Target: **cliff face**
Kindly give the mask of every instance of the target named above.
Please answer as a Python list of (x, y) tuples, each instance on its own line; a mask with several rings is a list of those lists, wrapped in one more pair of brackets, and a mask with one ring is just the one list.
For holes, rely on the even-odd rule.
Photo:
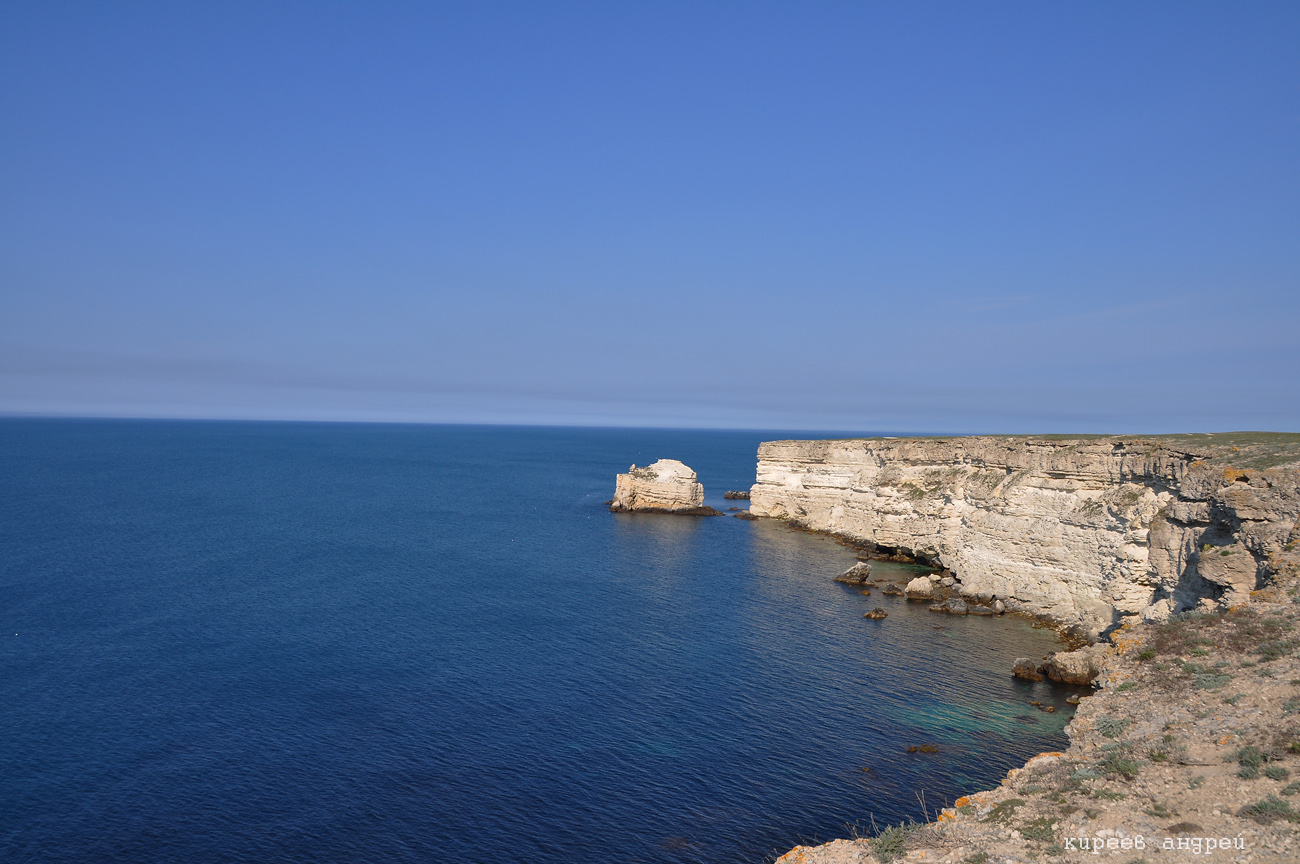
[(1300, 572), (1297, 520), (1300, 515), (1300, 435), (1242, 434), (1134, 438), (975, 437), (766, 442), (760, 446), (757, 480), (751, 491), (751, 514), (786, 519), (805, 527), (933, 561), (955, 574), (965, 595), (1002, 599), (1010, 608), (1044, 616), (1094, 638), (1131, 613), (1158, 620), (1189, 607), (1222, 608), (1247, 602), (1250, 592), (1275, 576)]
[(651, 512), (697, 514), (703, 515), (716, 513), (713, 509), (704, 507), (704, 488), (697, 480), (696, 472), (677, 460), (662, 459), (646, 467), (631, 466), (628, 473), (617, 475), (615, 495), (609, 509), (614, 512)]

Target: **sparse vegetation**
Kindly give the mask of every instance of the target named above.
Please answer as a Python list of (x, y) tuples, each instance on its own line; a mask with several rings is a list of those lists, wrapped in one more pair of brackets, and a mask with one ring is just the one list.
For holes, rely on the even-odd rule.
[(1055, 839), (1051, 826), (1053, 819), (1049, 816), (1044, 816), (1026, 824), (1019, 829), (1021, 834), (1025, 839), (1037, 842), (1048, 843)]
[(1005, 823), (1013, 816), (1016, 809), (1026, 803), (1023, 799), (1010, 799), (996, 805), (985, 819), (984, 821), (1000, 822)]

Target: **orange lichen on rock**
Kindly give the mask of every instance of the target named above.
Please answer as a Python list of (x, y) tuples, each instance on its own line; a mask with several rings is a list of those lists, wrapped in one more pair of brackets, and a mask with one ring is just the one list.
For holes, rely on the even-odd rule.
[(1131, 631), (1142, 622), (1135, 616), (1123, 624), (1110, 636), (1118, 654), (1123, 654), (1132, 649), (1141, 646), (1145, 640)]

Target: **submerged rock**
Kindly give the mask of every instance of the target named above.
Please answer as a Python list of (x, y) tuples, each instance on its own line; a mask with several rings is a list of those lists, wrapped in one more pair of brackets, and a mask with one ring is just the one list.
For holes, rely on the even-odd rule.
[(704, 488), (697, 480), (696, 472), (677, 460), (662, 459), (649, 466), (638, 468), (634, 463), (627, 473), (617, 475), (615, 496), (610, 506), (611, 512), (651, 512), (693, 515), (721, 515), (716, 509), (704, 506)]
[(867, 562), (858, 562), (836, 577), (833, 581), (854, 585), (862, 585), (868, 582), (872, 571), (871, 564)]
[(967, 615), (986, 616), (991, 616), (995, 614), (995, 611), (992, 607), (983, 605), (969, 605), (967, 609)]
[(936, 604), (929, 606), (930, 611), (956, 615), (965, 615), (969, 614), (969, 607), (963, 600), (956, 598), (952, 598), (942, 603)]
[(1017, 658), (1014, 662), (1012, 672), (1013, 676), (1022, 679), (1032, 681), (1044, 681), (1044, 675), (1039, 671), (1038, 664), (1030, 658)]

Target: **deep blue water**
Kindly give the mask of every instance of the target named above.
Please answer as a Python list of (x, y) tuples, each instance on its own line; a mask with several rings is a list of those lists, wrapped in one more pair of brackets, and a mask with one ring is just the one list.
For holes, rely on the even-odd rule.
[[(800, 841), (845, 835), (847, 823), (883, 825), (933, 808), (993, 782), (1032, 753), (1064, 746), (1065, 692), (1011, 679), (1011, 659), (1055, 649), (1054, 635), (1015, 619), (957, 619), (830, 582), (854, 557), (837, 542), (760, 520), (608, 514), (616, 472), (666, 456), (694, 466), (716, 507), (723, 491), (752, 484), (759, 433), (364, 425), (5, 420), (0, 422), (0, 854), (5, 862), (760, 862)], [(907, 754), (906, 746), (935, 742), (939, 754)], [(1055, 716), (1028, 707), (1030, 698), (1058, 705)], [(882, 623), (861, 617), (878, 604), (891, 613)]]

